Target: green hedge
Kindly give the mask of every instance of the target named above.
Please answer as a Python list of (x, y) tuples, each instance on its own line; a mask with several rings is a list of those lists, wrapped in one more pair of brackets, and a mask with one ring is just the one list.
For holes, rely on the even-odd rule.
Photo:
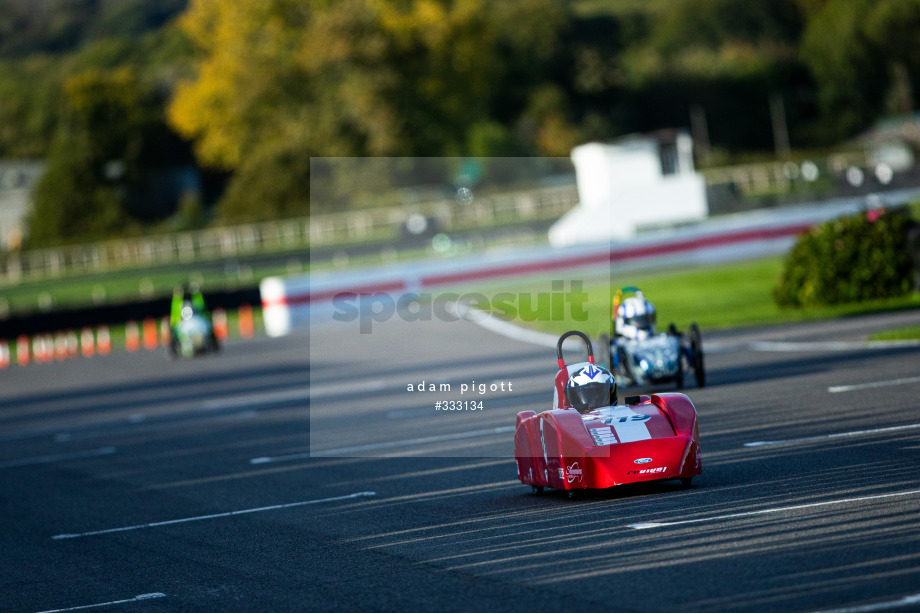
[(843, 217), (820, 225), (801, 235), (786, 259), (781, 276), (773, 292), (774, 300), (781, 306), (807, 307), (903, 296), (911, 291), (913, 280), (913, 264), (908, 250), (907, 237), (912, 222), (907, 215), (875, 210), (863, 214)]

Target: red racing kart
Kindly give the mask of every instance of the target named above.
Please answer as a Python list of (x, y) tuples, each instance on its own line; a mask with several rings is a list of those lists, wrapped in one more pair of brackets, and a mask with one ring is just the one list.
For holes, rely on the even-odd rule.
[[(627, 397), (624, 405), (617, 404), (580, 413), (569, 405), (565, 388), (571, 374), (595, 362), (590, 339), (581, 331), (569, 331), (561, 336), (556, 347), (559, 370), (555, 379), (554, 409), (537, 414), (533, 411), (518, 412), (515, 433), (515, 455), (519, 480), (540, 494), (546, 486), (567, 491), (570, 497), (579, 489), (604, 489), (618, 485), (655, 480), (680, 479), (686, 487), (702, 470), (696, 410), (688, 397), (678, 393), (657, 394)], [(566, 366), (562, 355), (562, 341), (573, 335), (582, 338), (588, 350), (588, 361)]]

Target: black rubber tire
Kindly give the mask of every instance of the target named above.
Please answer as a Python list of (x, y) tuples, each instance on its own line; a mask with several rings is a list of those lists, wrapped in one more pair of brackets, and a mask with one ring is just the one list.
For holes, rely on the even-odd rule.
[(568, 500), (574, 500), (576, 497), (576, 491), (574, 490), (568, 490), (567, 489), (566, 494)]
[(680, 478), (682, 486), (685, 488), (688, 488), (692, 486), (692, 482), (693, 478), (691, 477), (687, 477), (689, 478)]
[(542, 495), (544, 490), (544, 486), (540, 486), (532, 485), (532, 494), (537, 495)]
[(633, 385), (634, 381), (631, 374), (631, 369), (629, 363), (629, 358), (625, 351), (621, 348), (618, 348), (619, 362), (620, 368), (613, 374), (624, 379), (622, 383)]
[(706, 384), (706, 374), (702, 340), (700, 330), (696, 323), (692, 323), (689, 332), (693, 367), (698, 386), (702, 389)]

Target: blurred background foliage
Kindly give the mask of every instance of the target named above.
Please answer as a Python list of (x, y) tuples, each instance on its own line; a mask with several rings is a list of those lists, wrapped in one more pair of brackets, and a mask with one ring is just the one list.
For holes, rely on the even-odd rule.
[(773, 291), (774, 300), (782, 307), (809, 307), (866, 301), (906, 296), (914, 288), (914, 265), (908, 245), (919, 226), (906, 210), (889, 213), (882, 210), (873, 210), (866, 214), (847, 216), (821, 224), (802, 234), (786, 257), (780, 277)]
[[(773, 155), (770, 102), (779, 98), (785, 107), (793, 149), (830, 148), (853, 136), (884, 115), (915, 112), (920, 70), (920, 0), (287, 0), (0, 0), (0, 158), (46, 158), (47, 172), (34, 194), (29, 243), (36, 246), (139, 233), (309, 214), (309, 158), (319, 156), (568, 156), (574, 144), (690, 123), (692, 108), (704, 111), (713, 155), (707, 163), (726, 163), (754, 153)], [(171, 171), (195, 167), (202, 184), (170, 201), (156, 188)], [(349, 204), (330, 198), (337, 210)]]

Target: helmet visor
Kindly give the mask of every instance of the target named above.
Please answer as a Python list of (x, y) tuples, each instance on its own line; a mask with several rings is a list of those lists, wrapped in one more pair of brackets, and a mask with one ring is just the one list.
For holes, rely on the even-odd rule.
[(580, 412), (589, 411), (600, 407), (604, 407), (610, 404), (611, 394), (611, 384), (607, 383), (596, 383), (598, 382), (577, 386), (570, 386), (567, 390), (567, 394), (570, 404)]
[(654, 312), (633, 316), (625, 319), (625, 323), (641, 330), (649, 330), (654, 327), (656, 318)]

